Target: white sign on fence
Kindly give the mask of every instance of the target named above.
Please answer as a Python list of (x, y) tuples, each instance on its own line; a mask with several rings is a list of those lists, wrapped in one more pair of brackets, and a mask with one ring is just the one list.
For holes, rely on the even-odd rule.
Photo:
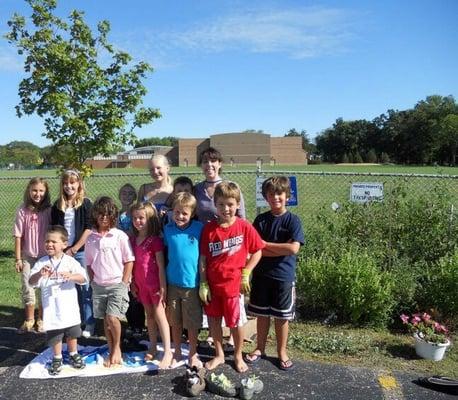
[(363, 182), (361, 183), (352, 183), (351, 187), (350, 196), (350, 201), (358, 203), (365, 203), (371, 201), (383, 201), (383, 183), (373, 183)]
[[(289, 176), (288, 178), (290, 182), (290, 187), (291, 195), (286, 204), (288, 206), (298, 206), (298, 200), (297, 185), (296, 176)], [(266, 178), (264, 177), (256, 177), (256, 207), (268, 207), (268, 204), (264, 198), (262, 194), (262, 184)]]

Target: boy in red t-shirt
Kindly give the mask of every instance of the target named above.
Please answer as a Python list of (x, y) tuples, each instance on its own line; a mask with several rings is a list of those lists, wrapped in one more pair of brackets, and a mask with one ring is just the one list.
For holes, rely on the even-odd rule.
[(224, 181), (215, 187), (214, 198), (218, 219), (205, 225), (202, 234), (200, 245), (200, 282), (199, 295), (205, 306), (205, 311), (208, 317), (210, 331), (214, 339), (215, 351), (215, 357), (204, 365), (207, 369), (212, 370), (225, 362), (222, 340), (222, 329), (221, 324), (223, 316), (233, 336), (235, 345), (234, 356), (235, 367), (238, 372), (244, 372), (249, 368), (242, 357), (243, 333), (243, 327), (238, 325), (240, 312), (239, 295), (240, 291), (248, 293), (250, 289), (249, 279), (252, 270), (260, 260), (264, 243), (252, 225), (235, 215), (240, 205), (240, 191), (236, 183)]

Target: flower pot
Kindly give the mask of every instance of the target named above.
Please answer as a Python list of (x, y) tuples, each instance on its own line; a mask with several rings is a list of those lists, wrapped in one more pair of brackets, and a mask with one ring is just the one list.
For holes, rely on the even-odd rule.
[(450, 344), (449, 340), (445, 343), (436, 343), (428, 342), (421, 338), (416, 334), (414, 334), (416, 354), (420, 357), (431, 360), (438, 361), (442, 360), (443, 357), (447, 348)]

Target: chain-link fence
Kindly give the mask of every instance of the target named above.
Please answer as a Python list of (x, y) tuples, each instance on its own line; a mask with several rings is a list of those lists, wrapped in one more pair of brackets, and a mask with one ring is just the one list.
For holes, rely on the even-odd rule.
[[(300, 216), (305, 230), (313, 223), (314, 218), (321, 208), (329, 209), (334, 202), (340, 204), (349, 200), (351, 184), (357, 182), (383, 183), (385, 197), (389, 195), (392, 189), (402, 182), (404, 189), (411, 195), (415, 197), (436, 189), (449, 192), (452, 198), (451, 215), (454, 207), (458, 206), (458, 176), (432, 175), (418, 175), (367, 173), (347, 173), (280, 171), (257, 172), (253, 171), (226, 171), (224, 177), (239, 184), (244, 195), (247, 217), (251, 221), (255, 218), (256, 214), (265, 209), (256, 207), (256, 178), (277, 175), (295, 176), (297, 184), (297, 196), (298, 204), (290, 210)], [(0, 177), (1, 190), (0, 195), (0, 251), (13, 250), (12, 228), (14, 223), (16, 209), (21, 204), (24, 192), (30, 177)], [(118, 190), (124, 183), (131, 183), (137, 190), (144, 182), (150, 182), (151, 178), (146, 174), (112, 173), (114, 174), (97, 174), (85, 180), (87, 196), (92, 200), (102, 194), (118, 199)], [(48, 177), (53, 202), (57, 198), (59, 185), (59, 177)], [(196, 183), (203, 179), (203, 175), (197, 172), (185, 173)], [(184, 174), (171, 174), (173, 178)]]

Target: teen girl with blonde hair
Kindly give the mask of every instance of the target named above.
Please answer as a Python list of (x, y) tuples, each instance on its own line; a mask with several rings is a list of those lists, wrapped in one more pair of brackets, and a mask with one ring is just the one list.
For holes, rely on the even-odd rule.
[[(51, 216), (51, 223), (54, 225), (61, 225), (65, 227), (69, 235), (68, 242), (68, 246), (65, 251), (66, 254), (74, 257), (86, 271), (87, 268), (84, 255), (84, 246), (87, 239), (91, 232), (91, 211), (92, 203), (85, 195), (85, 186), (80, 172), (74, 169), (68, 169), (61, 174), (59, 196), (52, 207)], [(94, 334), (95, 320), (93, 316), (92, 303), (92, 291), (89, 284), (77, 285), (81, 317), (84, 328), (82, 335), (88, 337)]]
[(149, 162), (149, 172), (154, 182), (144, 184), (140, 187), (137, 198), (141, 202), (151, 201), (156, 208), (160, 215), (164, 209), (165, 211), (169, 205), (171, 195), (173, 191), (173, 184), (172, 179), (169, 174), (170, 169), (169, 160), (163, 155), (159, 154), (153, 156)]

